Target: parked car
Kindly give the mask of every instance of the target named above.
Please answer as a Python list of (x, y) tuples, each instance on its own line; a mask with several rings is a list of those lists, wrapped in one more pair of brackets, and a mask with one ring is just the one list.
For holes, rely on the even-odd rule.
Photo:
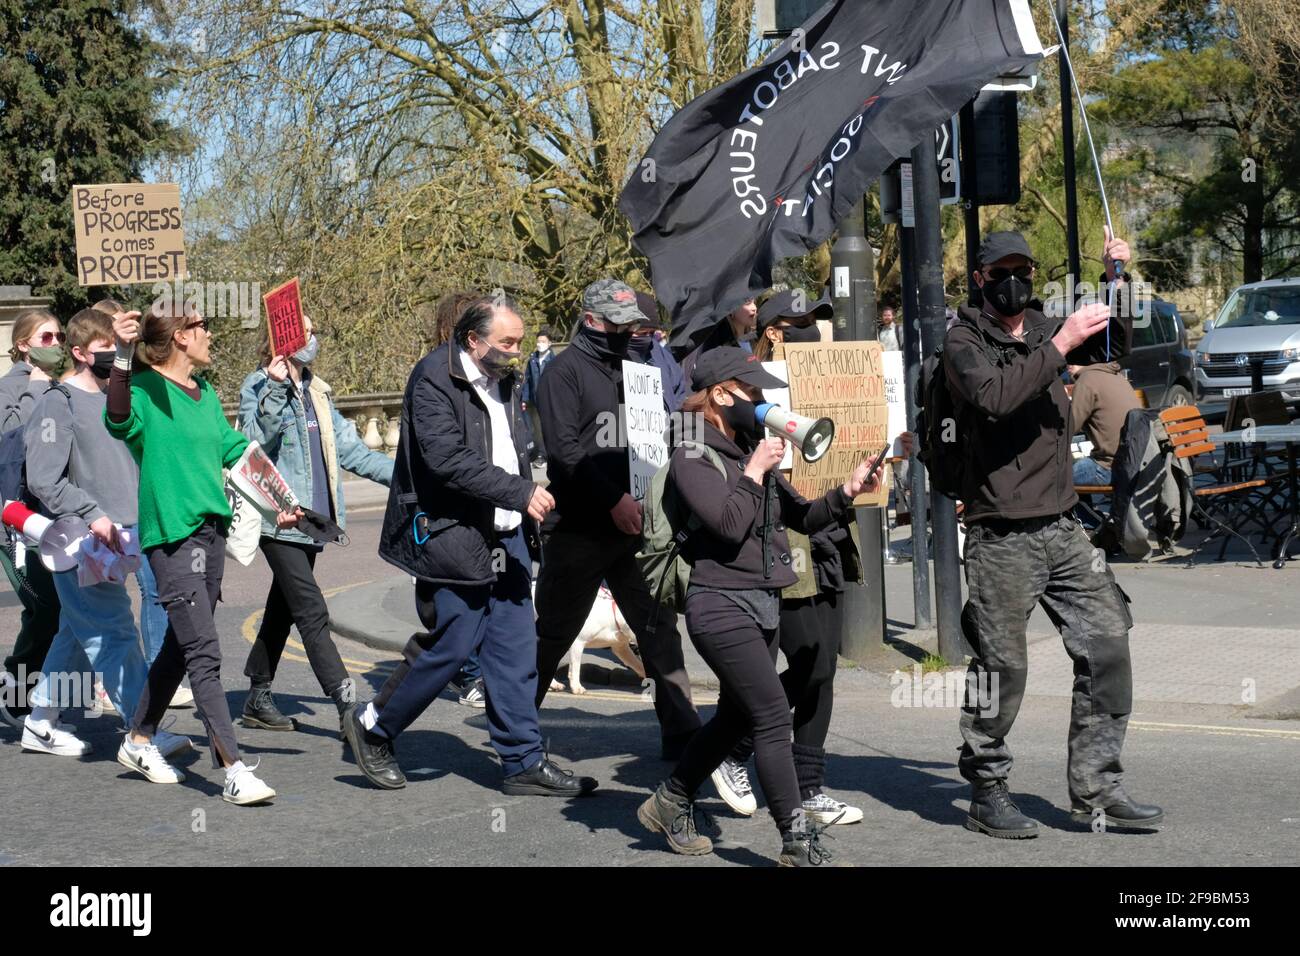
[[(1132, 386), (1143, 391), (1149, 408), (1159, 408), (1192, 403), (1194, 391), (1194, 356), (1188, 345), (1186, 328), (1174, 303), (1153, 296), (1150, 300), (1150, 316), (1141, 314), (1134, 319), (1129, 354), (1119, 362)], [(1051, 317), (1062, 321), (1066, 315), (1064, 300), (1059, 297), (1044, 302), (1044, 313)]]
[(1300, 401), (1300, 278), (1263, 281), (1240, 286), (1230, 296), (1213, 320), (1206, 325), (1206, 333), (1194, 352), (1197, 401), (1215, 402), (1251, 392), (1253, 364), (1260, 366), (1264, 391), (1279, 391), (1288, 403)]

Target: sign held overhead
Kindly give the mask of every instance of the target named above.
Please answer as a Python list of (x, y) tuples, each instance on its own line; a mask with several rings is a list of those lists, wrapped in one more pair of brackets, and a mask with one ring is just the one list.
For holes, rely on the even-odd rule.
[(176, 184), (97, 184), (93, 185), (74, 185), (71, 197), (76, 241), (78, 282), (80, 286), (126, 285), (187, 278), (179, 189)]

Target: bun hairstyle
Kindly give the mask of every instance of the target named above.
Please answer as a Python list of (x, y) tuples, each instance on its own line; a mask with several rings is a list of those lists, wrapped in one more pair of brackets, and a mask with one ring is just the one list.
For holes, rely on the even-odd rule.
[(58, 321), (56, 316), (44, 309), (34, 309), (21, 313), (15, 321), (11, 337), (12, 345), (8, 352), (12, 361), (16, 363), (25, 360), (23, 353), (18, 349), (19, 344), (28, 344), (31, 337), (40, 326), (48, 321)]

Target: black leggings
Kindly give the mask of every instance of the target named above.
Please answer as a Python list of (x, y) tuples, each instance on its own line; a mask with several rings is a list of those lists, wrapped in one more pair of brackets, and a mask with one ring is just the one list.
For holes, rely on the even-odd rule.
[[(833, 686), (842, 627), (840, 596), (837, 592), (823, 591), (811, 599), (783, 600), (781, 607), (779, 645), (788, 665), (780, 676), (789, 705), (793, 710), (794, 757), (801, 796), (807, 798), (820, 791), (824, 783), (824, 748), (829, 729), (833, 705)], [(731, 752), (730, 759), (745, 764), (754, 752), (753, 741), (747, 736)]]
[(777, 828), (784, 834), (792, 829), (794, 818), (801, 805), (791, 747), (792, 718), (784, 687), (776, 674), (777, 630), (761, 630), (752, 618), (727, 598), (714, 592), (696, 592), (687, 597), (686, 616), (689, 637), (721, 683), (720, 700), (714, 715), (692, 738), (671, 777), (675, 788), (691, 797), (744, 736), (752, 736), (759, 780)]
[(260, 546), (273, 573), (273, 579), (266, 601), (264, 616), (244, 669), (245, 676), (258, 683), (272, 683), (292, 625), (296, 624), (311, 667), (324, 692), (331, 695), (347, 678), (347, 672), (330, 635), (328, 608), (314, 576), (314, 564), (319, 550), (306, 544), (262, 537)]

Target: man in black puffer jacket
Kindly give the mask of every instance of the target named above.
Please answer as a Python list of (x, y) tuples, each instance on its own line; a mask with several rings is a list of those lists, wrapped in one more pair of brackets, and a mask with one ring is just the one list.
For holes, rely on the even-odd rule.
[(469, 305), (456, 324), (454, 338), (425, 357), (413, 370), (404, 396), (399, 444), (379, 551), (381, 557), (417, 578), (416, 609), (428, 633), (411, 638), (403, 662), (365, 710), (350, 709), (343, 728), (362, 772), (378, 787), (397, 790), (406, 782), (392, 754), (392, 742), (437, 697), (477, 646), (485, 684), (489, 735), (505, 772), (504, 793), (575, 797), (595, 789), (596, 781), (564, 772), (544, 756), (534, 700), (537, 679), (536, 642), (531, 595), (531, 568), (536, 549), (536, 525), (554, 505), (551, 495), (531, 480), (518, 383), (523, 323), (509, 299), (483, 298)]

